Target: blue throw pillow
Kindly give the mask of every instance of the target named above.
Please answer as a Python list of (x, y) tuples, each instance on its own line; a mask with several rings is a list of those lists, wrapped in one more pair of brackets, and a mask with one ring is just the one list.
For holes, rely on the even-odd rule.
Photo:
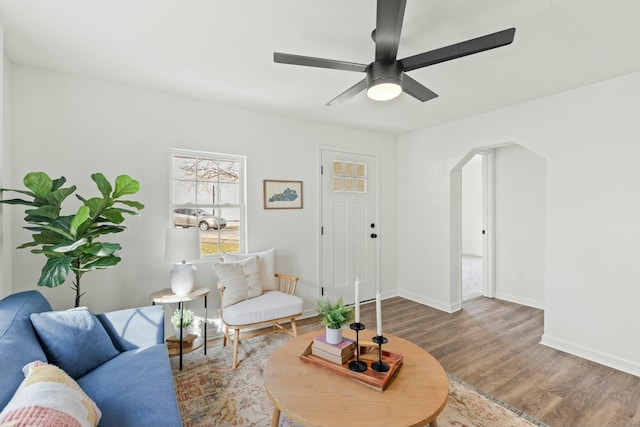
[(39, 338), (49, 362), (58, 366), (69, 374), (72, 378), (77, 379), (102, 364), (119, 354), (108, 334), (95, 315), (85, 307), (81, 307), (64, 311), (53, 311), (31, 314), (30, 319)]

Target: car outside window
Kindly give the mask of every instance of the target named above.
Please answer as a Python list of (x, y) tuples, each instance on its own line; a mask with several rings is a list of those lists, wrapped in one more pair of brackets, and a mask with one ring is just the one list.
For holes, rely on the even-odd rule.
[(183, 228), (196, 227), (200, 229), (202, 252), (203, 256), (220, 254), (226, 252), (240, 252), (244, 250), (245, 210), (244, 188), (245, 156), (178, 150), (171, 150), (170, 227)]

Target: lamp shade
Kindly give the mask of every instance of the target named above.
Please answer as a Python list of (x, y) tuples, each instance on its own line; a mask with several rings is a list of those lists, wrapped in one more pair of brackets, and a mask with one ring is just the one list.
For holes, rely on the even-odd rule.
[(383, 83), (378, 83), (370, 87), (367, 91), (367, 95), (370, 99), (378, 101), (387, 101), (392, 99), (398, 96), (402, 93), (402, 87), (398, 83), (392, 82), (381, 82)]
[(180, 262), (195, 260), (201, 258), (201, 253), (200, 230), (197, 228), (187, 228), (183, 229), (168, 229), (166, 233), (165, 258), (167, 261)]

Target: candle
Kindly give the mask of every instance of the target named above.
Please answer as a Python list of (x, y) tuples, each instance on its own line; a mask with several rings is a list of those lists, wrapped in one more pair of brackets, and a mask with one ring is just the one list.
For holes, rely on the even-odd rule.
[(376, 309), (377, 331), (377, 336), (382, 336), (382, 331), (381, 310), (381, 298), (380, 293), (381, 292), (377, 291), (376, 296)]
[(360, 283), (358, 277), (356, 277), (355, 284), (355, 323), (360, 323), (360, 306), (359, 289)]

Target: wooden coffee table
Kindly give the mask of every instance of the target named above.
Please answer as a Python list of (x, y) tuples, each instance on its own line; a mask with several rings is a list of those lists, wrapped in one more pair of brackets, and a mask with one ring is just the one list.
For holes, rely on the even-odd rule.
[[(382, 349), (403, 355), (402, 364), (383, 392), (340, 376), (327, 370), (300, 361), (299, 356), (321, 331), (316, 331), (292, 339), (273, 352), (266, 364), (264, 376), (265, 388), (275, 407), (271, 426), (278, 426), (281, 412), (285, 413), (289, 418), (305, 426), (413, 426), (436, 425), (436, 419), (446, 405), (449, 389), (449, 383), (445, 371), (436, 359), (427, 352), (414, 344), (393, 335), (385, 335), (389, 341)], [(375, 332), (367, 330), (360, 332), (360, 341), (370, 341)], [(345, 336), (356, 339), (352, 331), (345, 330)]]

